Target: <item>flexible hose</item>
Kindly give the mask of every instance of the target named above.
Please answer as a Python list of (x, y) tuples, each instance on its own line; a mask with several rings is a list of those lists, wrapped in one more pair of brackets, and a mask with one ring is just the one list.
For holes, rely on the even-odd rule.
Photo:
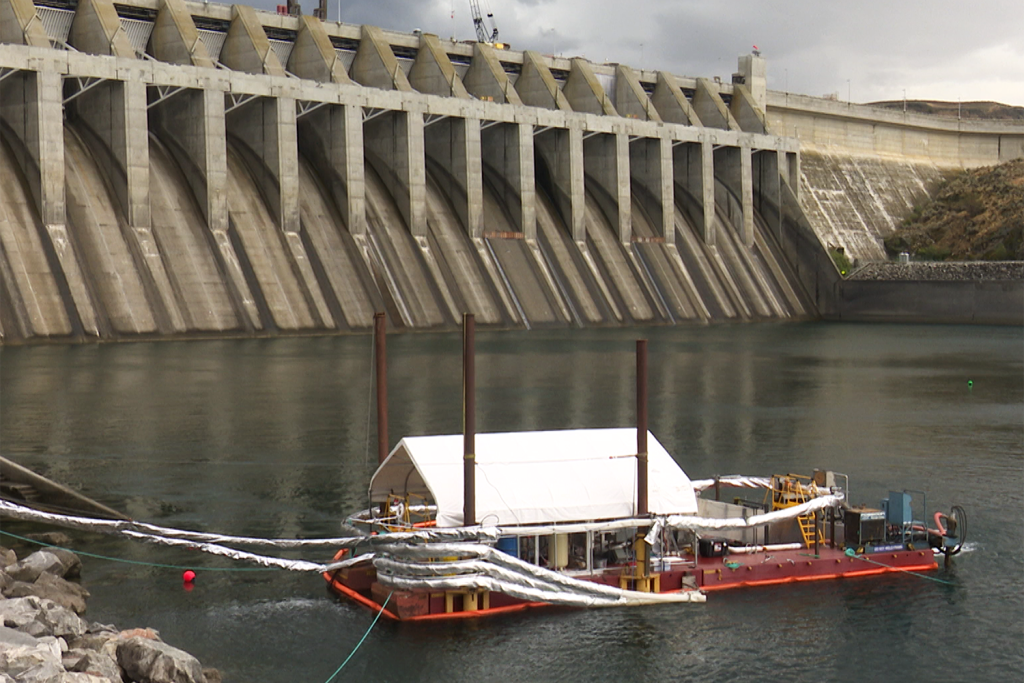
[(951, 517), (955, 520), (957, 527), (957, 532), (958, 544), (953, 548), (947, 551), (947, 555), (955, 555), (960, 553), (967, 539), (967, 519), (966, 512), (962, 506), (958, 505), (954, 505), (951, 509)]

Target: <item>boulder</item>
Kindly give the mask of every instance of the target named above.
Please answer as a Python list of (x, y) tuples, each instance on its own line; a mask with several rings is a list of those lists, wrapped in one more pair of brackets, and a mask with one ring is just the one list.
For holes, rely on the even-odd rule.
[(0, 569), (0, 594), (7, 596), (6, 592), (11, 585), (15, 583), (15, 580), (7, 574), (4, 570)]
[(116, 626), (112, 625), (104, 624), (97, 622), (90, 622), (88, 628), (88, 633), (93, 634), (109, 633), (115, 635), (119, 634)]
[(65, 573), (64, 562), (57, 554), (46, 550), (41, 550), (33, 553), (4, 570), (15, 580), (31, 583), (36, 581), (41, 573), (46, 572), (63, 577)]
[(64, 672), (59, 680), (59, 683), (122, 683), (121, 677), (115, 678), (102, 677), (87, 673), (73, 672)]
[(115, 681), (121, 681), (121, 672), (117, 663), (110, 657), (94, 650), (84, 649), (72, 649), (63, 654), (63, 664), (65, 669), (70, 672), (80, 672)]
[(1, 546), (0, 547), (0, 569), (5, 568), (10, 565), (15, 564), (18, 560), (17, 556), (14, 550)]
[(37, 638), (11, 628), (4, 626), (0, 626), (0, 650), (7, 648), (5, 647), (20, 645), (35, 646), (39, 642)]
[(158, 631), (151, 628), (135, 628), (133, 629), (127, 629), (113, 634), (113, 637), (104, 644), (99, 650), (116, 661), (118, 661), (117, 649), (122, 641), (132, 638), (140, 638), (162, 642)]
[(64, 672), (61, 660), (60, 648), (55, 639), (48, 639), (49, 643), (41, 641), (33, 645), (12, 645), (0, 649), (0, 671), (4, 672), (20, 683), (59, 683)]
[(88, 591), (79, 585), (67, 581), (55, 575), (47, 573), (42, 573), (35, 583), (15, 582), (3, 591), (4, 596), (12, 598), (34, 596), (50, 600), (79, 614), (83, 614), (86, 609), (85, 598), (89, 595)]
[(67, 580), (51, 574), (42, 574), (35, 584), (52, 586), (61, 591), (74, 596), (84, 599), (90, 596), (89, 591), (80, 584), (72, 581)]
[(92, 652), (91, 650), (73, 648), (69, 648), (68, 650), (62, 653), (62, 663), (65, 669), (70, 671), (74, 670), (75, 666), (85, 658), (86, 654)]
[(29, 596), (0, 601), (0, 621), (3, 625), (37, 637), (43, 636), (70, 637), (80, 636), (86, 632), (86, 623), (70, 610), (52, 601), (34, 596)]
[(60, 559), (63, 566), (63, 572), (58, 574), (61, 578), (70, 579), (75, 579), (80, 577), (82, 564), (78, 555), (71, 551), (61, 548), (52, 547), (47, 549), (47, 552), (55, 555)]
[(40, 544), (56, 546), (68, 546), (73, 543), (73, 539), (66, 533), (58, 531), (48, 531), (50, 532), (32, 533), (26, 534), (25, 537), (31, 540), (39, 542)]
[(161, 640), (159, 632), (151, 628), (136, 628), (121, 631), (118, 635), (121, 639), (127, 639), (137, 637), (153, 640)]
[[(97, 632), (91, 628), (90, 631), (76, 638), (70, 640), (69, 645), (71, 649), (93, 650), (99, 652), (105, 652), (105, 644), (116, 641), (118, 637), (116, 632), (106, 631)], [(111, 648), (111, 652), (116, 652), (116, 648)]]
[(136, 636), (120, 641), (117, 648), (117, 661), (128, 677), (141, 683), (207, 683), (198, 660), (190, 654), (159, 641)]

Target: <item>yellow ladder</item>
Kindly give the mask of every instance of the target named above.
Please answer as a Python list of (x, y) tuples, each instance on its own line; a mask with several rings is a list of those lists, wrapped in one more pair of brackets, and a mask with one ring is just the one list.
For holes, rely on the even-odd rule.
[[(772, 510), (786, 509), (807, 502), (810, 498), (810, 478), (790, 474), (785, 476), (779, 475), (773, 475), (771, 488), (772, 496)], [(819, 542), (825, 542), (822, 533), (816, 526), (813, 514), (800, 515), (797, 519), (805, 547), (813, 547), (816, 535)], [(800, 479), (808, 479), (808, 484), (801, 483)]]
[(817, 529), (813, 515), (803, 515), (798, 517), (799, 524), (804, 543), (807, 548), (811, 548), (815, 541), (816, 533), (819, 542), (823, 543), (824, 539), (819, 529)]

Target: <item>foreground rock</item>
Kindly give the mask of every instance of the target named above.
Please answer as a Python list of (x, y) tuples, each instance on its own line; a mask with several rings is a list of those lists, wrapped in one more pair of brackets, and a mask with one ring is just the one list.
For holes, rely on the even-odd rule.
[(157, 640), (152, 640), (140, 637), (132, 637), (117, 643), (117, 662), (128, 676), (135, 680), (148, 680), (157, 683), (175, 683), (187, 681), (206, 681), (200, 663), (193, 656)]
[(906, 263), (890, 262), (870, 263), (854, 271), (848, 279), (856, 280), (943, 281), (1008, 281), (1024, 279), (1024, 263), (1019, 261), (1011, 262), (975, 262), (914, 262)]
[(188, 683), (219, 683), (222, 679), (216, 670), (203, 668), (195, 657), (160, 640), (158, 633), (151, 629), (117, 630), (111, 626), (88, 622), (81, 618), (88, 592), (78, 584), (67, 580), (78, 576), (81, 564), (76, 555), (64, 550), (50, 549), (34, 552), (19, 562), (13, 552), (0, 547), (0, 666), (0, 683)]

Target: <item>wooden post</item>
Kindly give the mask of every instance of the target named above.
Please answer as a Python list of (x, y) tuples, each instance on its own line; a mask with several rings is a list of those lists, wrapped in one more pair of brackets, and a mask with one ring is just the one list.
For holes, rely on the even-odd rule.
[(374, 315), (376, 376), (377, 404), (376, 403), (378, 443), (378, 462), (383, 463), (389, 453), (387, 401), (386, 326), (386, 313), (377, 311)]

